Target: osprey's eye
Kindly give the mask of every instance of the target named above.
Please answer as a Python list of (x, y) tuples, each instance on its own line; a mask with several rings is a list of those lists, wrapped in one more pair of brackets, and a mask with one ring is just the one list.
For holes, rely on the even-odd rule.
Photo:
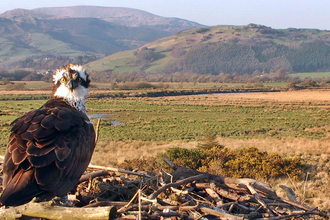
[(76, 80), (79, 82), (83, 81), (82, 80), (79, 76)]
[(63, 76), (60, 81), (63, 83), (67, 82), (66, 81), (66, 80)]

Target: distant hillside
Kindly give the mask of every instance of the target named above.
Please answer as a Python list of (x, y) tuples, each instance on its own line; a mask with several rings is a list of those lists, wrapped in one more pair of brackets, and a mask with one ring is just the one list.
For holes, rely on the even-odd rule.
[(222, 72), (226, 73), (251, 74), (257, 70), (261, 73), (264, 71), (268, 73), (283, 68), (288, 72), (309, 72), (330, 70), (330, 32), (313, 29), (274, 29), (260, 25), (251, 24), (246, 26), (219, 26), (198, 28), (186, 30), (171, 36), (160, 39), (134, 50), (120, 52), (88, 64), (88, 68), (95, 71), (126, 72), (163, 73), (186, 72), (192, 72), (200, 74), (218, 74)]
[[(32, 61), (47, 59), (48, 63), (59, 57), (73, 57), (89, 55), (102, 57), (119, 51), (133, 49), (162, 37), (171, 35), (173, 32), (200, 25), (196, 23), (178, 19), (163, 18), (149, 13), (133, 9), (117, 8), (110, 8), (86, 6), (79, 7), (57, 8), (49, 8), (30, 10), (18, 9), (6, 12), (0, 15), (0, 68), (10, 68), (18, 66), (21, 67), (20, 62), (26, 63), (26, 59), (32, 64), (26, 67), (35, 67)], [(122, 16), (140, 21), (139, 25), (130, 24), (126, 26), (117, 22), (112, 22), (115, 16), (108, 17), (107, 14), (114, 14), (118, 15), (118, 20), (125, 20)], [(54, 11), (56, 15), (49, 14)], [(162, 29), (162, 25), (168, 27)], [(111, 12), (116, 10), (116, 14)]]
[(78, 18), (89, 17), (97, 18), (103, 20), (117, 24), (129, 27), (141, 27), (148, 28), (156, 30), (168, 32), (173, 34), (178, 32), (182, 30), (204, 26), (198, 23), (177, 18), (168, 18), (155, 15), (141, 10), (128, 8), (116, 7), (109, 7), (87, 6), (76, 6), (74, 7), (62, 7), (40, 8), (32, 10), (39, 13), (50, 15), (55, 17), (53, 18), (67, 18), (74, 17)]

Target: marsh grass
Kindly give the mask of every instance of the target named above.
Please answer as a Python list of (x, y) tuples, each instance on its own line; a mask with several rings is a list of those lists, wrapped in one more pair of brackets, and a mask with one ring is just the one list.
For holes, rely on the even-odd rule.
[[(103, 128), (100, 133), (100, 139), (104, 138), (109, 141), (139, 140), (144, 141), (172, 141), (177, 140), (190, 141), (194, 141), (209, 132), (220, 137), (236, 139), (262, 139), (267, 138), (280, 139), (284, 137), (304, 137), (312, 140), (317, 139), (323, 139), (328, 137), (329, 133), (330, 102), (325, 99), (313, 99), (308, 97), (304, 100), (303, 96), (294, 101), (296, 93), (292, 93), (294, 99), (290, 100), (284, 100), (281, 93), (269, 94), (269, 99), (265, 98), (266, 93), (261, 94), (192, 96), (179, 97), (137, 98), (113, 99), (95, 100), (95, 102), (90, 102), (89, 111), (93, 112), (113, 114), (113, 119), (124, 123), (122, 125), (113, 127), (107, 125), (108, 122), (102, 122)], [(279, 98), (275, 99), (276, 94)]]

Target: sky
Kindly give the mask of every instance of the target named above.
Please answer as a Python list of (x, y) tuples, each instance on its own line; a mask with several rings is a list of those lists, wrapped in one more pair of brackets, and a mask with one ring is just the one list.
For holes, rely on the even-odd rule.
[(24, 0), (12, 0), (8, 1), (2, 1), (0, 5), (0, 13), (18, 8), (29, 9), (44, 7), (61, 7), (83, 5), (87, 5), (111, 7), (125, 7), (138, 9), (146, 11), (156, 15), (167, 17), (175, 17), (197, 22), (201, 24), (210, 26), (219, 25), (246, 25), (252, 23), (268, 26), (276, 29), (297, 28), (312, 28), (324, 30), (330, 30), (330, 0), (92, 0), (32, 0), (28, 1)]

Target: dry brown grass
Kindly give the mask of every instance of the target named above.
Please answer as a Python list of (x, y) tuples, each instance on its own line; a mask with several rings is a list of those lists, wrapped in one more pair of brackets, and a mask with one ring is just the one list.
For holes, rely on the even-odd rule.
[(292, 107), (300, 106), (301, 107), (312, 107), (319, 106), (317, 107), (325, 106), (326, 108), (330, 108), (330, 90), (301, 90), (299, 91), (275, 92), (242, 93), (232, 94), (211, 95), (203, 96), (189, 96), (183, 97), (173, 96), (157, 98), (156, 101), (171, 102), (177, 103), (179, 104), (183, 102), (186, 104), (198, 105), (211, 106), (232, 105), (251, 106), (269, 106), (274, 105)]
[(330, 101), (330, 91), (328, 90), (300, 90), (298, 91), (277, 92), (265, 93), (260, 93), (238, 94), (234, 94), (230, 95), (230, 99), (246, 99), (265, 100), (272, 100), (282, 102), (293, 102), (310, 101), (314, 102), (315, 101)]
[[(132, 141), (114, 141), (109, 143), (103, 142), (99, 142), (93, 156), (93, 163), (101, 165), (121, 163), (126, 159), (133, 159), (148, 156), (156, 156), (158, 153), (163, 152), (167, 149), (173, 147), (180, 147), (189, 149), (196, 148), (198, 141), (188, 142), (183, 141), (161, 142), (155, 142), (134, 140)], [(276, 153), (282, 156), (306, 155), (317, 156), (324, 154), (330, 155), (330, 139), (318, 140), (312, 140), (305, 138), (296, 138), (290, 137), (279, 140), (267, 138), (265, 139), (252, 139), (244, 140), (218, 137), (217, 140), (220, 144), (232, 149), (236, 149), (248, 147), (256, 147), (260, 150), (270, 153)]]
[(265, 138), (267, 139), (255, 139), (241, 140), (225, 138), (217, 138), (221, 144), (234, 149), (253, 146), (258, 148), (260, 150), (265, 151), (269, 153), (277, 153), (283, 156), (290, 156), (307, 154), (308, 155), (320, 155), (324, 153), (330, 154), (330, 139), (312, 140), (306, 138), (302, 138), (286, 137), (288, 138), (283, 138), (279, 140), (275, 139)]
[(94, 152), (92, 160), (92, 163), (107, 166), (111, 165), (115, 165), (124, 161), (124, 160), (131, 159), (140, 158), (148, 156), (156, 156), (158, 153), (163, 152), (167, 149), (172, 147), (193, 148), (197, 145), (197, 142), (184, 142), (180, 141), (164, 142), (159, 142), (159, 143), (147, 141), (140, 141), (135, 140), (131, 141), (116, 141), (108, 143), (102, 141), (98, 143), (97, 147)]

